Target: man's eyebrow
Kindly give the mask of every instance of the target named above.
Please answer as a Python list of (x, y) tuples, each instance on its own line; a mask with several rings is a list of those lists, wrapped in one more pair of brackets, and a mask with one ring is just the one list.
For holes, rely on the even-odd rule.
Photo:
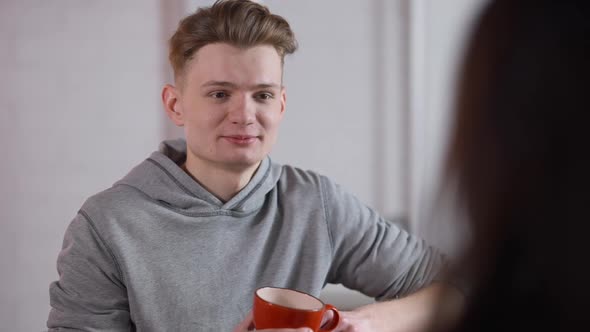
[(234, 88), (238, 86), (237, 85), (233, 83), (226, 81), (217, 81), (211, 80), (206, 82), (201, 85), (201, 88), (210, 87), (230, 87)]
[(281, 85), (274, 83), (261, 83), (253, 86), (256, 88), (262, 89), (267, 88), (273, 88), (280, 89), (281, 87)]
[[(231, 82), (225, 81), (218, 81), (212, 80), (206, 82), (201, 85), (201, 88), (212, 87), (221, 87), (236, 88), (239, 86), (236, 84)], [(273, 88), (280, 89), (281, 85), (274, 83), (261, 83), (253, 85), (249, 88), (254, 89), (262, 89)]]

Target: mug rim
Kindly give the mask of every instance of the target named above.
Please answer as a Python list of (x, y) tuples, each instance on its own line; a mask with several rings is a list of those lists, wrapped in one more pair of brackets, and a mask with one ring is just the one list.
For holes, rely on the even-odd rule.
[[(255, 296), (260, 300), (271, 305), (275, 306), (289, 310), (295, 310), (309, 312), (317, 312), (325, 309), (326, 305), (323, 301), (315, 296), (305, 292), (295, 289), (285, 287), (265, 286), (257, 288), (255, 292)], [(263, 289), (273, 289), (286, 290), (296, 292), (305, 295), (309, 296), (318, 301), (322, 306), (317, 309), (307, 309), (295, 308), (282, 305), (274, 303), (264, 299), (258, 295), (258, 291)]]

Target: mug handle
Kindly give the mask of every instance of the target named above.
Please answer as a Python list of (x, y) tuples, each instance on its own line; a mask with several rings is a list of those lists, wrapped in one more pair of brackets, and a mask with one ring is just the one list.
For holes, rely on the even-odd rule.
[(339, 312), (336, 307), (333, 306), (329, 304), (326, 304), (326, 311), (331, 311), (333, 312), (333, 316), (330, 322), (325, 326), (320, 329), (320, 331), (331, 331), (335, 329), (338, 325), (340, 320)]

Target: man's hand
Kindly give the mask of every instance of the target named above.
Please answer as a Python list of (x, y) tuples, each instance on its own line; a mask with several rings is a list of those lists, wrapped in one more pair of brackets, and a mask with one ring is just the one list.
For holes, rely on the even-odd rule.
[[(418, 332), (431, 330), (433, 326), (446, 327), (454, 323), (461, 313), (464, 305), (464, 297), (458, 290), (451, 286), (440, 283), (435, 283), (403, 298), (394, 300), (367, 305), (348, 312), (340, 311), (340, 324), (333, 332)], [(253, 331), (252, 316), (251, 312), (236, 328), (234, 332)], [(304, 329), (288, 329), (264, 330), (268, 332), (303, 332), (312, 330)], [(324, 320), (329, 322), (331, 313), (328, 312)]]
[(405, 313), (399, 312), (403, 309), (394, 305), (393, 301), (372, 304), (358, 308), (352, 311), (344, 311), (340, 313), (341, 317), (340, 325), (333, 332), (379, 332), (384, 331), (407, 332), (422, 331), (422, 329), (412, 328), (412, 324), (408, 324), (414, 319), (407, 319), (403, 317)]
[[(251, 312), (250, 312), (243, 321), (238, 324), (235, 328), (233, 332), (237, 332), (254, 331), (253, 316)], [(276, 332), (313, 332), (311, 329), (307, 328), (300, 328), (296, 329), (273, 329), (257, 330), (255, 331)]]
[[(464, 299), (462, 294), (451, 286), (440, 283), (436, 283), (401, 299), (372, 304), (358, 308), (353, 311), (340, 313), (341, 321), (335, 332), (415, 332), (431, 330), (433, 326), (445, 327), (453, 324), (462, 311)], [(439, 310), (444, 307), (444, 311)]]

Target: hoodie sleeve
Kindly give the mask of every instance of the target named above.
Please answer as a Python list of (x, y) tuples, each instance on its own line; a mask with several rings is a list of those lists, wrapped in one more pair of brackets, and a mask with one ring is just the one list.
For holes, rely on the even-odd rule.
[(81, 210), (71, 223), (66, 231), (61, 252), (58, 257), (57, 264), (59, 279), (50, 285), (50, 302), (51, 308), (47, 324), (49, 331), (61, 331), (65, 330), (84, 331), (131, 331), (131, 325), (126, 288), (123, 281), (119, 267), (113, 254), (107, 246), (86, 214)]
[(321, 183), (326, 219), (331, 237), (333, 256), (332, 264), (328, 276), (328, 283), (342, 284), (348, 288), (353, 289), (379, 300), (384, 300), (407, 295), (441, 278), (447, 264), (443, 255), (424, 241), (408, 233), (396, 225), (383, 219), (373, 210), (369, 208), (352, 195), (344, 191), (326, 177), (322, 177)]

